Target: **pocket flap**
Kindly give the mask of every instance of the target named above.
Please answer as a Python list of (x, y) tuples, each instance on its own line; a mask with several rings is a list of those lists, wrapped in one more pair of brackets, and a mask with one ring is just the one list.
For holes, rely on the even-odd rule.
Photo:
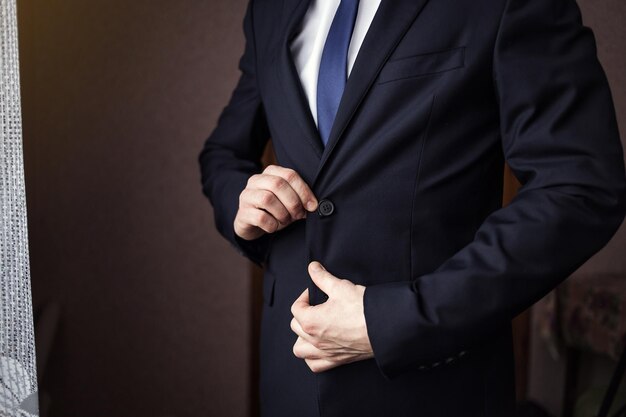
[(464, 67), (465, 46), (442, 51), (426, 53), (392, 60), (388, 61), (380, 73), (378, 83), (383, 83), (396, 80), (440, 73), (454, 69)]

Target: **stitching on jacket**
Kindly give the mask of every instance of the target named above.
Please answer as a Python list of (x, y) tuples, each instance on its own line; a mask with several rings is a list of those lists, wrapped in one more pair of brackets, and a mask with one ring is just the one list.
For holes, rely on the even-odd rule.
[[(422, 142), (418, 162), (418, 166), (415, 178), (411, 205), (409, 237), (409, 255), (410, 275), (409, 279), (415, 283), (414, 270), (415, 270), (413, 260), (413, 234), (414, 218), (416, 198), (417, 194), (422, 166), (422, 162), (426, 141), (427, 142), (435, 104), (435, 94), (433, 94), (428, 114), (427, 121), (422, 138)], [(414, 284), (412, 284), (413, 288)]]

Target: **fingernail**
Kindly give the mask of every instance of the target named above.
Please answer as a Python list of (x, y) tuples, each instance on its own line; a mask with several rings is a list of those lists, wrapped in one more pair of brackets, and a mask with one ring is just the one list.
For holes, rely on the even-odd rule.
[(306, 203), (306, 207), (308, 211), (314, 211), (316, 209), (317, 205), (315, 201), (311, 200)]
[(315, 272), (323, 271), (324, 269), (322, 265), (319, 262), (315, 261), (311, 263), (311, 270)]

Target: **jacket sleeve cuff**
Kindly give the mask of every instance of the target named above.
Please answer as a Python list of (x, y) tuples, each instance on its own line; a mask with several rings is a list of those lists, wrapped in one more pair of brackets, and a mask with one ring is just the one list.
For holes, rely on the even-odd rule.
[(233, 232), (233, 238), (231, 242), (234, 248), (242, 255), (246, 257), (259, 266), (262, 266), (265, 262), (269, 253), (269, 248), (273, 235), (274, 234), (265, 234), (258, 238), (253, 240), (244, 240)]
[(423, 312), (419, 292), (416, 288), (418, 282), (404, 281), (373, 285), (366, 288), (364, 296), (364, 312), (368, 334), (378, 368), (384, 377), (391, 380), (408, 371), (424, 371), (446, 366), (464, 357), (469, 352), (461, 346), (469, 346), (452, 333), (442, 337), (442, 324), (432, 320)]
[(411, 346), (416, 324), (412, 319), (417, 313), (419, 309), (416, 295), (412, 289), (412, 281), (396, 282), (367, 286), (364, 295), (364, 312), (368, 334), (378, 368), (387, 379), (392, 379), (402, 372), (407, 365), (403, 359), (407, 357), (407, 348)]

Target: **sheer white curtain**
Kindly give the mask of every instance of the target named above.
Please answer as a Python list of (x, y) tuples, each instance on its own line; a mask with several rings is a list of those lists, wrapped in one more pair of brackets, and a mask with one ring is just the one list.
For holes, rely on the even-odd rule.
[(38, 408), (30, 279), (22, 143), (16, 5), (15, 0), (0, 0), (0, 207), (0, 417), (30, 417), (38, 415)]

